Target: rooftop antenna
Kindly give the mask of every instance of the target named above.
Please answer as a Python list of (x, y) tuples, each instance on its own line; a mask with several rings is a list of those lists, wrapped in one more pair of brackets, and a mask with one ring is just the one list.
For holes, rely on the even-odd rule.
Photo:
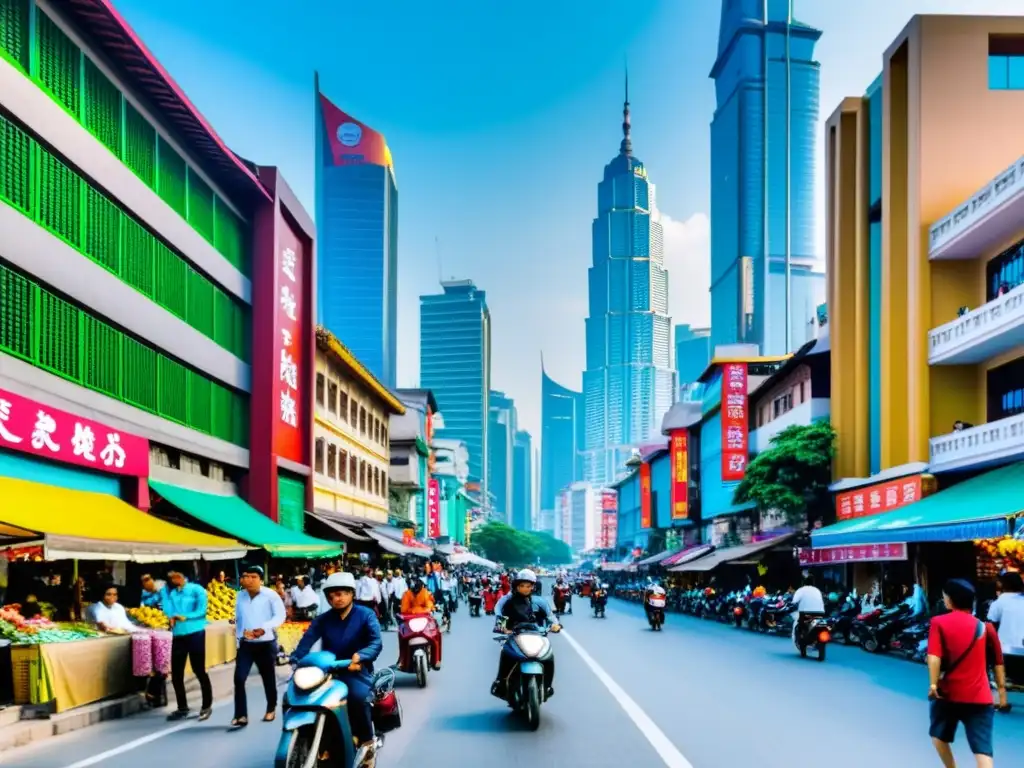
[(622, 126), (623, 134), (623, 138), (620, 145), (620, 154), (630, 157), (632, 153), (631, 134), (630, 103), (629, 98), (628, 60), (625, 64), (625, 94), (623, 110), (623, 121)]

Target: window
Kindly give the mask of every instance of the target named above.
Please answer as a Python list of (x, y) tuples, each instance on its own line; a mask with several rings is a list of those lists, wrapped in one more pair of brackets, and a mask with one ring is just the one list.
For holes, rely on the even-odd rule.
[(773, 414), (773, 418), (777, 418), (792, 409), (793, 405), (793, 395), (791, 391), (775, 399), (772, 404)]
[(338, 412), (342, 421), (349, 422), (349, 400), (347, 392), (340, 390), (339, 395)]
[(408, 466), (410, 462), (409, 456), (405, 455), (392, 455), (390, 458), (390, 466)]
[(344, 450), (339, 450), (338, 471), (338, 480), (341, 482), (348, 482), (348, 453)]
[(334, 479), (336, 476), (336, 469), (337, 449), (336, 445), (332, 443), (327, 447), (327, 468), (326, 473), (329, 478)]
[(373, 424), (373, 438), (375, 442), (380, 443), (380, 424), (379, 420), (375, 417), (371, 417)]
[(353, 485), (355, 485), (357, 481), (358, 467), (358, 463), (357, 458), (352, 454), (349, 459), (349, 482)]
[(805, 402), (805, 382), (801, 380), (800, 385), (800, 394), (799, 399), (800, 403)]
[(359, 412), (359, 428), (361, 434), (366, 435), (367, 433), (367, 412), (364, 407), (360, 407)]
[(378, 467), (373, 467), (373, 491), (375, 495), (380, 495), (380, 475)]
[(382, 473), (382, 490), (381, 494), (382, 498), (388, 498), (388, 476), (384, 473)]
[(388, 428), (386, 424), (382, 424), (381, 444), (387, 447), (388, 443)]
[(988, 262), (986, 266), (986, 300), (990, 301), (1024, 283), (1024, 240), (1015, 244)]
[(989, 88), (993, 90), (1024, 90), (1024, 36), (1018, 35), (990, 35), (989, 40), (988, 74)]
[(325, 383), (325, 378), (323, 373), (317, 373), (316, 378), (316, 386), (315, 395), (317, 404), (322, 406), (324, 405)]
[(1006, 364), (993, 369), (987, 373), (988, 396), (987, 421), (990, 422), (1016, 415), (1024, 412), (1024, 358), (1019, 358)]
[(357, 424), (358, 407), (354, 398), (350, 402), (350, 422), (354, 428)]
[(317, 438), (315, 442), (314, 471), (317, 473), (323, 473), (324, 465), (324, 452), (325, 442), (324, 438)]
[(367, 472), (367, 466), (364, 460), (359, 460), (359, 488), (362, 490), (366, 490)]
[(327, 400), (328, 408), (332, 413), (337, 413), (338, 384), (332, 381), (328, 383), (328, 396)]

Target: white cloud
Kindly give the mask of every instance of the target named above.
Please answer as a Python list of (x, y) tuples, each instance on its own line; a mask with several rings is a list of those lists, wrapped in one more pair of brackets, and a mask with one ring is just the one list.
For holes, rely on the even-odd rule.
[(710, 218), (704, 213), (695, 213), (683, 222), (662, 213), (660, 219), (663, 229), (665, 263), (669, 277), (668, 308), (673, 324), (687, 323), (699, 327), (710, 326)]

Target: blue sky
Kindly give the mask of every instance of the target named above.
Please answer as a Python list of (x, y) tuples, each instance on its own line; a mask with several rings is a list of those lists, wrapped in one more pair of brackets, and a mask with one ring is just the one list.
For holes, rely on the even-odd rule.
[[(394, 155), (400, 194), (399, 384), (414, 387), (418, 377), (418, 295), (436, 291), (439, 276), (474, 279), (488, 294), (493, 330), (492, 381), (516, 400), (522, 425), (538, 437), (540, 353), (550, 374), (578, 389), (583, 365), (591, 221), (596, 210), (596, 185), (619, 143), (624, 59), (629, 59), (634, 151), (647, 165), (665, 221), (672, 322), (708, 322), (709, 125), (714, 109), (713, 82), (707, 77), (716, 53), (720, 0), (489, 0), (377, 0), (360, 3), (338, 0), (115, 0), (117, 7), (229, 145), (256, 162), (278, 165), (309, 211), (313, 211), (313, 70), (320, 70), (322, 88), (341, 108), (385, 134)], [(860, 94), (880, 71), (881, 53), (914, 13), (1020, 14), (1019, 0), (796, 0), (796, 17), (825, 31), (816, 52), (822, 65), (821, 116), (825, 119), (844, 96)], [(819, 215), (822, 210), (819, 160)]]

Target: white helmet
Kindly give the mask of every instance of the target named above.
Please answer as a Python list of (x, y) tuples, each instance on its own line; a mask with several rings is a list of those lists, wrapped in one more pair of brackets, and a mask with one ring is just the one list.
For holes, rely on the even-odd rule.
[(355, 591), (356, 587), (355, 580), (352, 574), (347, 572), (337, 572), (329, 576), (325, 581), (323, 587), (323, 591), (325, 594), (333, 590), (348, 589)]
[(514, 582), (528, 582), (535, 585), (537, 581), (537, 577), (534, 571), (530, 569), (521, 569), (516, 575)]

